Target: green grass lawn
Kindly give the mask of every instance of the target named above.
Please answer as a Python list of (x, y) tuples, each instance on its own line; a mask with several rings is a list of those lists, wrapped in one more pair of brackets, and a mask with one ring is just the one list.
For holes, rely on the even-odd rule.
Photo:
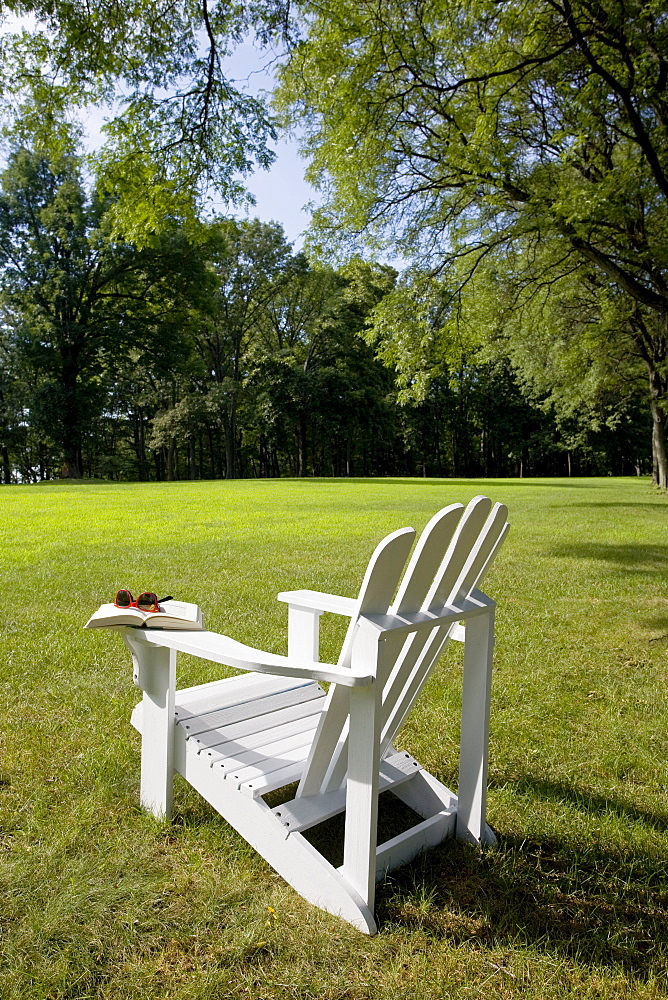
[[(668, 996), (668, 502), (643, 479), (466, 481), (438, 480), (254, 481), (125, 485), (87, 484), (0, 488), (2, 661), (0, 747), (0, 997), (21, 1000), (104, 998), (347, 998), (647, 998)], [(116, 634), (81, 630), (89, 614), (120, 587), (152, 589), (201, 604), (208, 627), (276, 652), (285, 652), (286, 608), (274, 599), (280, 590), (309, 587), (354, 596), (369, 555), (383, 535), (408, 523), (420, 530), (436, 509), (482, 492), (509, 505), (512, 531), (484, 588), (499, 601), (490, 762), (489, 820), (499, 835), (499, 848), (484, 852), (450, 841), (389, 877), (377, 890), (381, 932), (372, 939), (305, 903), (183, 782), (177, 781), (175, 823), (161, 824), (138, 809), (139, 738), (128, 722), (137, 697), (127, 653)], [(456, 784), (460, 646), (453, 644), (398, 741), (446, 784)], [(178, 680), (184, 686), (221, 676), (217, 666), (182, 656)], [(335, 619), (324, 624), (323, 659), (336, 658), (342, 625)]]

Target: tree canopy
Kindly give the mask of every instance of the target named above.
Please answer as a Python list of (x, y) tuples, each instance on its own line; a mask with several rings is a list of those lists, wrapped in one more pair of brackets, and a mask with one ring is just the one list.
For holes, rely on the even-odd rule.
[[(554, 415), (543, 390), (534, 402), (520, 388), (508, 361), (483, 360), (463, 342), (443, 358), (434, 339), (430, 379), (414, 393), (408, 377), (412, 356), (418, 357), (406, 313), (398, 312), (394, 269), (356, 259), (339, 268), (311, 264), (303, 253), (293, 251), (278, 224), (220, 218), (199, 225), (197, 238), (175, 222), (149, 247), (116, 238), (108, 218), (114, 202), (85, 181), (78, 158), (68, 155), (48, 159), (19, 148), (0, 179), (0, 455), (5, 483), (83, 475), (122, 479), (160, 479), (298, 475), (489, 475), (642, 469), (645, 459), (635, 411), (630, 424), (583, 426), (577, 435)], [(384, 309), (389, 328), (381, 343), (374, 341)], [(376, 333), (366, 325), (376, 310)], [(396, 368), (407, 374), (400, 383)]]
[(145, 241), (168, 218), (192, 219), (209, 185), (224, 198), (233, 201), (244, 196), (241, 178), (255, 166), (267, 166), (274, 156), (268, 144), (275, 135), (274, 123), (262, 99), (248, 94), (231, 81), (224, 62), (236, 44), (249, 34), (264, 42), (290, 34), (287, 0), (250, 0), (246, 3), (229, 3), (224, 0), (150, 0), (116, 0), (94, 5), (78, 0), (3, 0), (1, 12), (15, 16), (3, 38), (3, 64), (0, 86), (5, 132), (15, 144), (25, 144), (41, 153), (73, 152), (81, 133), (76, 120), (96, 106), (108, 112), (104, 146), (93, 159), (95, 171), (116, 198), (111, 219), (118, 233)]
[[(312, 177), (328, 194), (317, 221), (325, 243), (352, 233), (397, 248), (434, 276), (446, 276), (453, 303), (466, 294), (472, 277), (485, 262), (500, 263), (509, 282), (557, 287), (560, 279), (577, 273), (584, 285), (598, 284), (607, 300), (618, 300), (617, 310), (635, 354), (645, 364), (648, 402), (652, 410), (655, 474), (662, 487), (668, 486), (666, 439), (668, 300), (668, 23), (662, 3), (612, 0), (514, 0), (500, 5), (492, 0), (420, 0), (379, 4), (366, 0), (301, 1), (305, 32), (283, 72), (282, 101), (304, 125)], [(509, 273), (509, 254), (519, 269)]]

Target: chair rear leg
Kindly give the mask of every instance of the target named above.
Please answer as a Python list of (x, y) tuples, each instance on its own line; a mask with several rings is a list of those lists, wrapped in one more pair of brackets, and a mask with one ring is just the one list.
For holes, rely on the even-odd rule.
[(467, 620), (464, 659), (459, 775), (457, 822), (456, 833), (457, 838), (476, 843), (493, 842), (494, 838), (485, 824), (487, 783), (489, 727), (494, 629), (494, 611)]

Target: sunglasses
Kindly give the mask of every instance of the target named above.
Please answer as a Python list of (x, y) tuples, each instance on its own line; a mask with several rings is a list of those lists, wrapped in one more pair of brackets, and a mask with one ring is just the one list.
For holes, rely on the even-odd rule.
[(114, 605), (120, 608), (136, 608), (141, 611), (146, 612), (156, 612), (160, 611), (158, 598), (155, 593), (149, 592), (141, 593), (135, 601), (131, 592), (125, 589), (121, 589), (116, 594)]

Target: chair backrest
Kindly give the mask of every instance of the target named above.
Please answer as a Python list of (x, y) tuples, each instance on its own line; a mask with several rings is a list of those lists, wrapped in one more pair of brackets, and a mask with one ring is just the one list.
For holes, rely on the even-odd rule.
[[(445, 605), (467, 598), (483, 579), (507, 533), (507, 508), (501, 504), (493, 505), (487, 497), (477, 496), (464, 508), (462, 504), (454, 504), (438, 512), (426, 526), (414, 550), (400, 584), (400, 579), (415, 537), (414, 529), (404, 528), (391, 534), (380, 543), (371, 557), (339, 659), (340, 665), (349, 666), (361, 614), (408, 614), (421, 611), (441, 612)], [(385, 676), (377, 681), (383, 684), (381, 755), (387, 750), (415, 701), (447, 643), (454, 625), (435, 625), (433, 629), (386, 641)], [(350, 689), (332, 684), (297, 794), (310, 795), (337, 789), (345, 779), (347, 763), (349, 702)]]

